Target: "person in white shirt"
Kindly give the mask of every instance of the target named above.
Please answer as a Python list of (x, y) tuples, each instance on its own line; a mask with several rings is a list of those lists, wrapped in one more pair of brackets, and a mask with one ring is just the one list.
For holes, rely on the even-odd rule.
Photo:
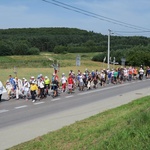
[(83, 77), (81, 73), (79, 73), (78, 76), (79, 86), (79, 90), (83, 91), (84, 87)]
[(26, 99), (27, 102), (28, 100), (28, 99), (30, 96), (30, 86), (29, 82), (25, 79), (24, 81), (23, 90), (24, 95)]
[(5, 89), (1, 81), (0, 82), (0, 103), (2, 99), (2, 94), (4, 93), (4, 89)]
[(144, 71), (142, 67), (139, 69), (139, 80), (142, 80), (143, 79)]
[(125, 67), (124, 69), (124, 80), (125, 82), (128, 78), (128, 71)]
[(8, 96), (8, 100), (10, 100), (10, 98), (13, 88), (12, 84), (8, 81), (10, 80), (7, 80), (6, 84), (6, 88)]
[(41, 77), (39, 83), (40, 93), (40, 97), (41, 99), (45, 97), (44, 88), (44, 82), (42, 78)]
[(15, 79), (16, 89), (16, 98), (18, 101), (19, 97), (20, 93), (21, 95), (22, 86), (23, 88), (22, 84), (22, 80), (20, 78), (19, 80), (17, 76)]
[(103, 70), (102, 69), (100, 76), (101, 80), (101, 84), (100, 82), (101, 86), (105, 86), (105, 81), (106, 83), (105, 78), (106, 74), (105, 74)]
[(62, 92), (65, 92), (66, 91), (66, 87), (67, 79), (64, 73), (62, 73), (62, 77), (60, 81), (60, 82), (62, 85)]

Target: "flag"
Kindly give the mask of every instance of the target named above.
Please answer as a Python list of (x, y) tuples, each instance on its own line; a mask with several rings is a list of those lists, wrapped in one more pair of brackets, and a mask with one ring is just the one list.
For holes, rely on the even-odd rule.
[(103, 60), (104, 63), (106, 60), (106, 56)]

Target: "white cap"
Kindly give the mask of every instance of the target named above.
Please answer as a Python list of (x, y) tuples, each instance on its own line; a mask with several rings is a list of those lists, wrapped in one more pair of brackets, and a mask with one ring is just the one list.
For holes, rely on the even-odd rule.
[(31, 78), (34, 78), (34, 76), (31, 76)]
[(48, 78), (46, 75), (45, 78)]
[(65, 75), (65, 73), (62, 73), (62, 75)]
[(33, 82), (32, 80), (32, 84), (35, 84), (34, 80)]

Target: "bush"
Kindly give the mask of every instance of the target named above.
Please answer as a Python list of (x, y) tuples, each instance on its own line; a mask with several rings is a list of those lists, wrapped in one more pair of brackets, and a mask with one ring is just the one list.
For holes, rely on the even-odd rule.
[(61, 46), (55, 46), (54, 51), (53, 49), (54, 53), (58, 53), (56, 54), (61, 53), (66, 53), (68, 50), (69, 49), (65, 46), (59, 45)]
[(102, 53), (97, 55), (96, 55), (91, 59), (94, 61), (98, 61), (103, 62), (104, 58), (108, 55), (106, 53)]
[(26, 54), (31, 55), (39, 55), (40, 54), (40, 50), (39, 49), (35, 47), (31, 47), (28, 51), (28, 53)]
[(12, 55), (12, 51), (11, 47), (7, 44), (3, 42), (1, 42), (0, 45), (0, 56)]

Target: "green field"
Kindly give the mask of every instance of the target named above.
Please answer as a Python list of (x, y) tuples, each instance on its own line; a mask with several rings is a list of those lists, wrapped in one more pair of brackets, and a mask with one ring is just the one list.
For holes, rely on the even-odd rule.
[(28, 79), (32, 76), (33, 76), (37, 77), (39, 74), (43, 74), (44, 77), (46, 75), (51, 78), (53, 71), (54, 71), (51, 65), (57, 60), (60, 65), (59, 71), (58, 74), (60, 77), (63, 72), (68, 76), (69, 71), (72, 70), (73, 70), (76, 74), (79, 69), (84, 72), (86, 68), (91, 71), (97, 69), (99, 70), (103, 68), (107, 68), (107, 64), (104, 64), (99, 62), (95, 62), (91, 61), (92, 57), (98, 53), (79, 53), (80, 57), (81, 57), (81, 66), (77, 67), (76, 64), (76, 56), (79, 54), (74, 53), (61, 54), (47, 53), (41, 53), (40, 55), (30, 56), (0, 56), (0, 79), (4, 84), (8, 78), (9, 75), (15, 76), (14, 71), (14, 67), (16, 67), (17, 75), (19, 78), (23, 78), (24, 76), (27, 80)]
[(10, 150), (149, 150), (150, 148), (150, 96), (149, 96), (136, 100), (130, 103), (119, 107), (114, 109), (109, 110), (73, 124), (69, 126), (66, 126), (61, 129), (36, 138), (28, 142), (26, 142), (9, 149)]

